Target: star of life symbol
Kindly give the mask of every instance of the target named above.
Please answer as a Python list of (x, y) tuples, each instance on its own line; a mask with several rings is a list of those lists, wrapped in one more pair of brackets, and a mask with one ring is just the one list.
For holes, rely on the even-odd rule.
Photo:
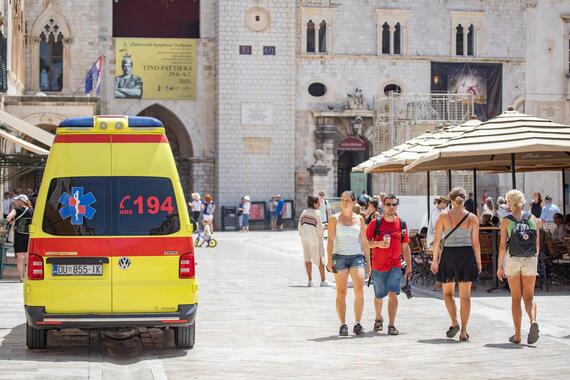
[(64, 192), (60, 197), (58, 202), (65, 206), (59, 209), (59, 213), (63, 220), (71, 217), (71, 225), (82, 225), (84, 217), (90, 220), (92, 219), (96, 211), (97, 210), (89, 205), (97, 202), (92, 192), (84, 194), (84, 187), (72, 187), (71, 194)]

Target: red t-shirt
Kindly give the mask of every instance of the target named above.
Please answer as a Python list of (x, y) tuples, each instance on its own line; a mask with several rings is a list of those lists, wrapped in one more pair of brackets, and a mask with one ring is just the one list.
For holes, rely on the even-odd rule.
[[(366, 233), (367, 239), (370, 241), (379, 241), (383, 240), (385, 234), (391, 234), (390, 245), (388, 248), (381, 248), (377, 247), (372, 249), (372, 253), (373, 257), (372, 262), (372, 268), (378, 271), (385, 272), (395, 268), (401, 268), (401, 259), (400, 261), (402, 243), (409, 243), (409, 237), (407, 228), (403, 230), (399, 218), (397, 218), (393, 221), (389, 222), (384, 219), (382, 220), (379, 232), (377, 236), (374, 236), (376, 225), (376, 218), (367, 226)], [(405, 234), (402, 240), (402, 233)]]

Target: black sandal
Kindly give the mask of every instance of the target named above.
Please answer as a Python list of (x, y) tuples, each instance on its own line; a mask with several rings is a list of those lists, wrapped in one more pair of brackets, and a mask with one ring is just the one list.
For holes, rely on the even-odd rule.
[(399, 331), (394, 327), (396, 326), (388, 326), (388, 335), (399, 335)]
[(455, 326), (450, 326), (446, 333), (446, 337), (449, 338), (454, 338), (460, 330), (459, 324)]
[(527, 340), (528, 345), (529, 344), (533, 344), (537, 342), (539, 338), (539, 327), (537, 323), (538, 322), (533, 322), (531, 325)]
[(470, 337), (468, 333), (466, 333), (465, 336), (460, 336), (459, 340), (464, 342), (468, 341)]
[(383, 319), (382, 317), (379, 319), (375, 319), (374, 327), (374, 331), (377, 332), (382, 331), (383, 329)]
[(509, 342), (515, 344), (521, 344), (521, 340), (520, 339), (516, 340), (515, 339), (515, 335), (514, 335), (509, 338)]

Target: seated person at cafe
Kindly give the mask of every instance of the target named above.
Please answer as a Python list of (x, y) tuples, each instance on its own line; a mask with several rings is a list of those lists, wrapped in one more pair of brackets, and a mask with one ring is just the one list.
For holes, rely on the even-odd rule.
[(552, 233), (552, 237), (554, 241), (559, 242), (564, 242), (564, 240), (568, 233), (568, 231), (564, 223), (564, 217), (561, 213), (556, 213), (553, 218), (554, 218), (554, 223), (556, 226), (553, 231)]
[(485, 213), (481, 216), (481, 220), (480, 227), (493, 227), (493, 225), (491, 222), (493, 215), (489, 213)]

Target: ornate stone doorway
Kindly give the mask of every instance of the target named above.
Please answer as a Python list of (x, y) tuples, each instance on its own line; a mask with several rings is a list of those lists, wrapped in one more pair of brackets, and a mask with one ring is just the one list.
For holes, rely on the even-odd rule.
[(154, 104), (141, 111), (138, 115), (154, 117), (160, 120), (165, 127), (166, 132), (175, 160), (184, 192), (188, 197), (193, 187), (192, 169), (191, 158), (193, 155), (193, 151), (191, 139), (185, 126), (176, 114), (175, 114), (167, 108), (159, 104)]

